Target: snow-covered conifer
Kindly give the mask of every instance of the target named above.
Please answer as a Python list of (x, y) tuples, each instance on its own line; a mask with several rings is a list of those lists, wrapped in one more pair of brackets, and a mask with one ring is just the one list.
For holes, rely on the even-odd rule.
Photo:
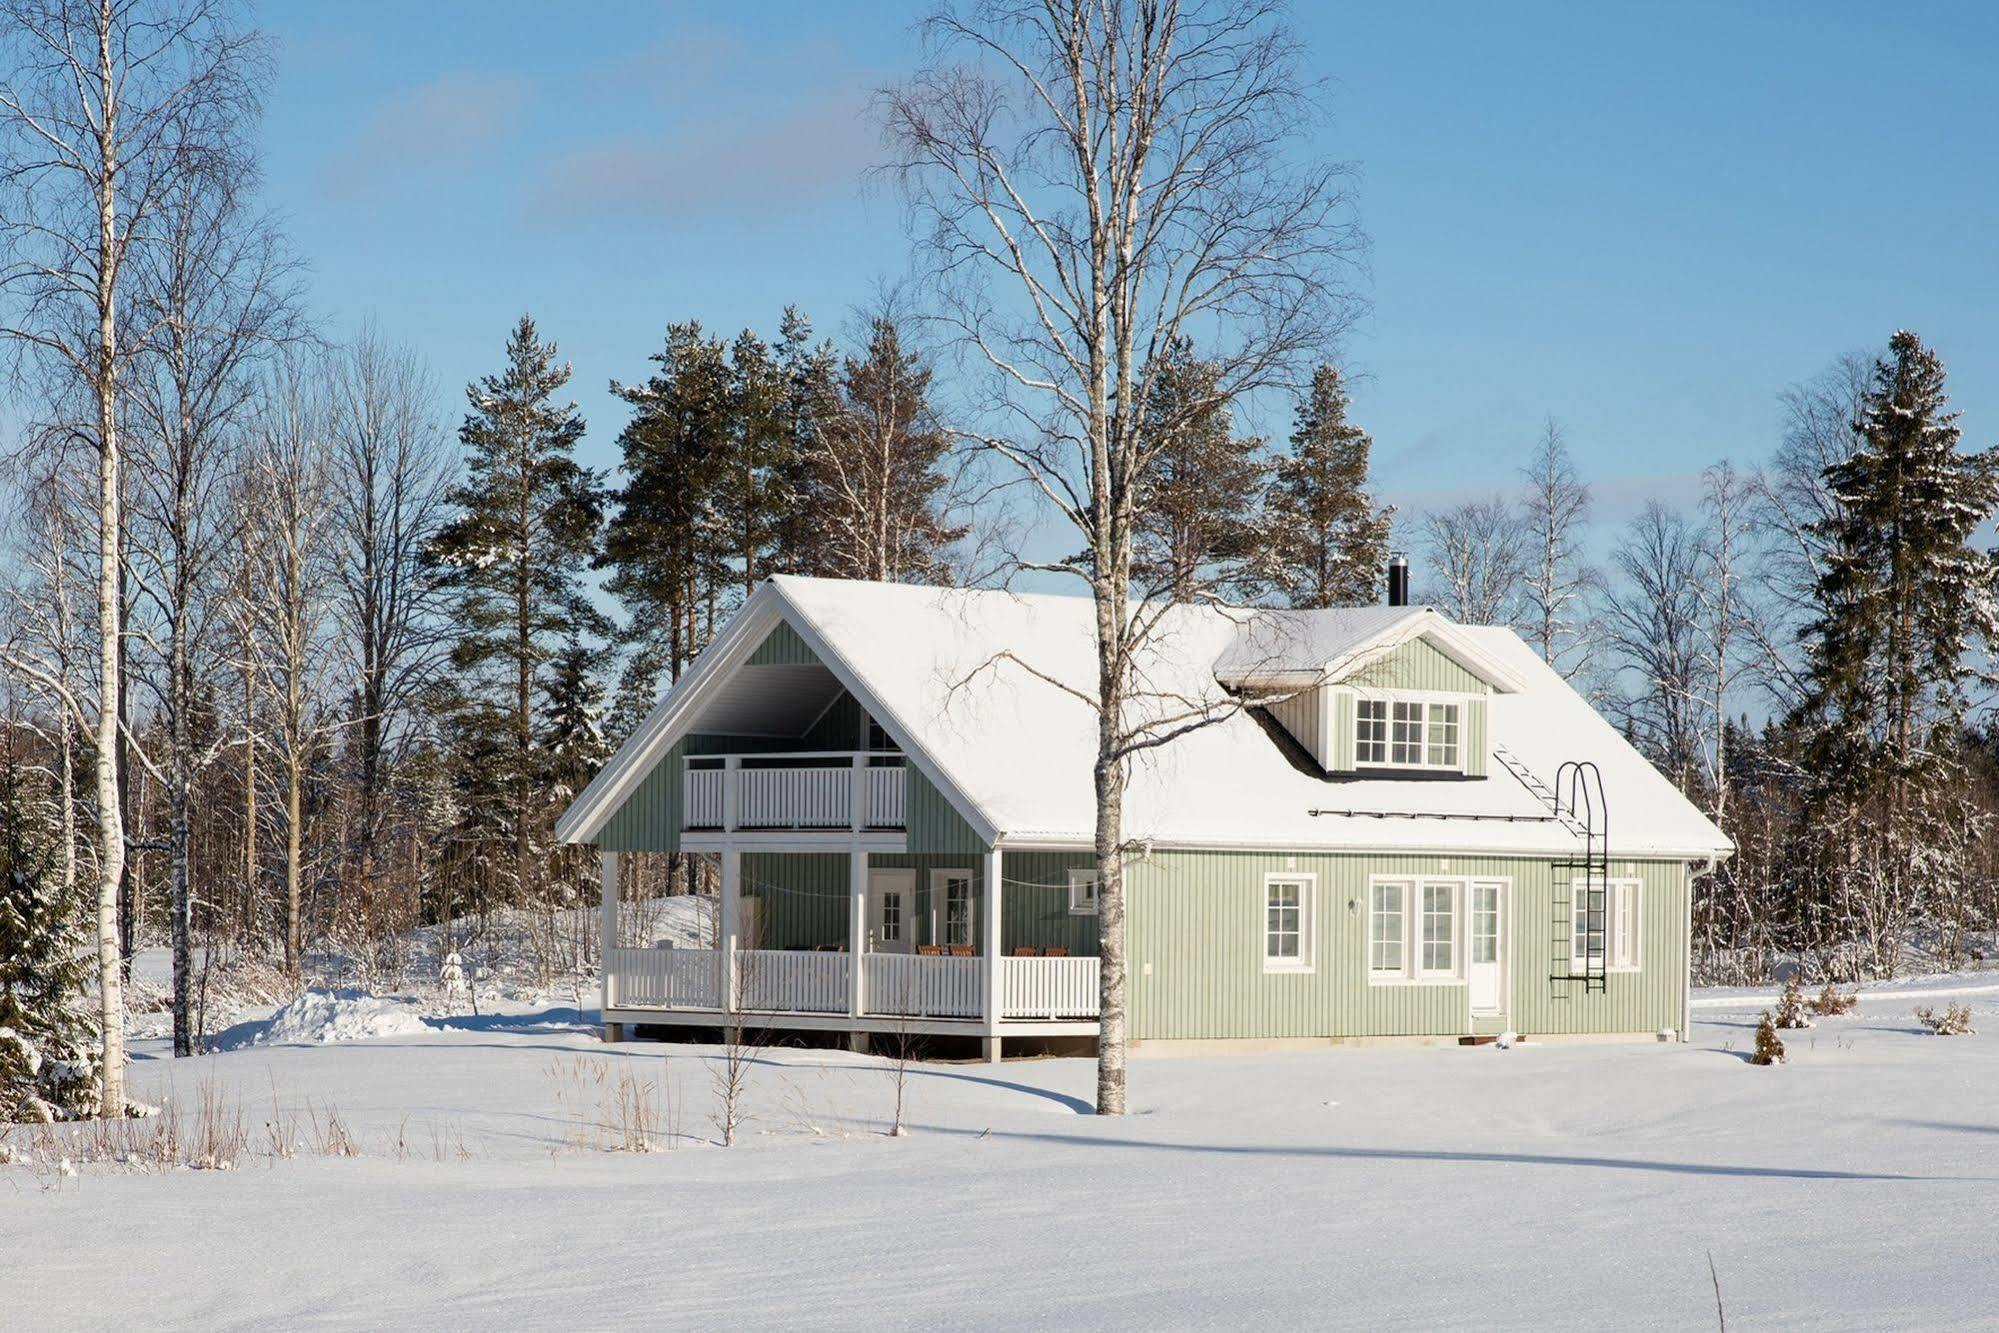
[(65, 895), (56, 864), (56, 848), (22, 791), (22, 783), (10, 762), (0, 773), (0, 1121), (44, 1122), (95, 1115), (98, 1105), (96, 1025), (84, 1004), (87, 964), (84, 904), (79, 894)]

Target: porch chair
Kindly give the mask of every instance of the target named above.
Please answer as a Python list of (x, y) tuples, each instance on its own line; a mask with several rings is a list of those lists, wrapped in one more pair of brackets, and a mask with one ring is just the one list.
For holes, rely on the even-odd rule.
[(934, 944), (918, 944), (915, 951), (921, 956), (940, 956), (944, 953), (942, 947)]
[(1013, 949), (1012, 956), (1018, 958), (1033, 958), (1042, 956), (1040, 949), (1030, 946), (1022, 946)]
[(1070, 950), (1065, 947), (1054, 946), (1048, 948), (1045, 952), (1045, 956), (1051, 958), (1065, 958), (1070, 956)]
[(953, 957), (963, 957), (967, 958), (975, 956), (975, 951), (971, 945), (957, 945), (949, 945), (949, 955)]

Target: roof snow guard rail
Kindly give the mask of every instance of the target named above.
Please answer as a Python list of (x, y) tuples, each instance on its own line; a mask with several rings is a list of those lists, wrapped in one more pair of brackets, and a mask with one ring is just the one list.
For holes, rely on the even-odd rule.
[(1607, 806), (1600, 770), (1592, 761), (1568, 761), (1558, 769), (1553, 792), (1555, 814), (1576, 827), (1581, 844), (1577, 858), (1556, 863), (1552, 894), (1551, 987), (1555, 999), (1566, 999), (1578, 983), (1586, 994), (1607, 990), (1609, 930), (1609, 867)]

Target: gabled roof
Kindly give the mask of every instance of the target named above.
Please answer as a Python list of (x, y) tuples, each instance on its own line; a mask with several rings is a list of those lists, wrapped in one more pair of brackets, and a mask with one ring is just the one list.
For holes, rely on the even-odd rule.
[(1216, 611), (1236, 621), (1236, 631), (1214, 665), (1215, 678), (1231, 686), (1294, 685), (1341, 681), (1410, 640), (1423, 639), (1500, 693), (1511, 693), (1523, 688), (1520, 677), (1453, 622), (1430, 607), (1377, 605), (1316, 610), (1271, 609)]
[[(778, 576), (763, 586), (562, 819), (559, 837), (586, 842), (679, 735), (717, 681), (743, 662), (778, 620), (790, 624), (986, 840), (1017, 845), (1089, 845), (1095, 832), (1091, 773), (1095, 750), (1093, 610), (1087, 598)], [(1415, 781), (1363, 776), (1332, 781), (1300, 771), (1248, 713), (1235, 712), (1132, 759), (1126, 801), (1126, 836), (1172, 846), (1449, 851), (1562, 855), (1575, 851), (1575, 837), (1505, 765), (1494, 763), (1483, 781)], [(1732, 847), (1721, 833), (1509, 629), (1458, 626), (1429, 608), (1358, 608), (1303, 622), (1304, 661), (1358, 659), (1420, 633), (1495, 684), (1489, 707), (1489, 738), (1546, 786), (1567, 760), (1593, 759), (1603, 772), (1613, 857), (1726, 855)], [(1240, 639), (1254, 615), (1189, 605), (1166, 610), (1140, 664), (1141, 706), (1159, 715), (1227, 696), (1217, 675), (1245, 669)]]

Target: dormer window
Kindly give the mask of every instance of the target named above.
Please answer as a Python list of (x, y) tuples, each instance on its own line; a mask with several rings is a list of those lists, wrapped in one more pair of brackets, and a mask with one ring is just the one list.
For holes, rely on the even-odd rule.
[(1377, 697), (1357, 699), (1355, 715), (1355, 760), (1357, 766), (1461, 771), (1462, 702), (1412, 698)]

